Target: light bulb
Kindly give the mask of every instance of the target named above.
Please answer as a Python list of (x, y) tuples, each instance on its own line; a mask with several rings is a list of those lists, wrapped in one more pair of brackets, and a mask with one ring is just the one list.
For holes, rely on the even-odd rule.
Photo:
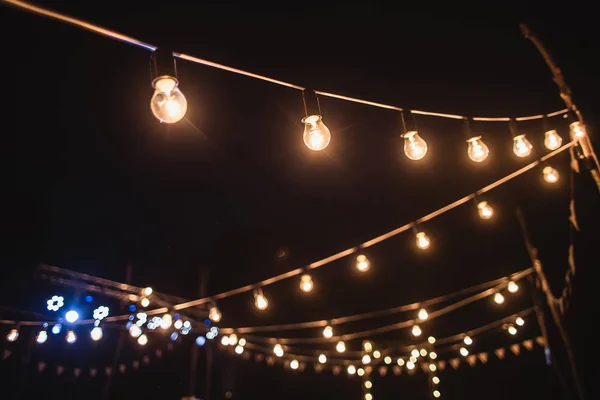
[(515, 321), (515, 323), (519, 326), (523, 326), (525, 323), (524, 319), (521, 317), (517, 317)]
[(237, 335), (234, 333), (233, 333), (229, 335), (229, 345), (236, 345), (238, 341)]
[(238, 354), (242, 354), (244, 350), (244, 347), (239, 345), (235, 347), (235, 353)]
[(331, 139), (331, 135), (330, 131), (325, 124), (324, 124), (320, 115), (311, 115), (301, 119), (305, 126), (303, 138), (305, 144), (310, 150), (319, 151), (327, 147)]
[(245, 338), (240, 338), (238, 342), (238, 343), (240, 346), (244, 346), (248, 343), (247, 342)]
[(412, 356), (408, 358), (410, 359), (409, 360), (414, 363), (416, 363), (418, 359), (417, 358), (417, 357)]
[(94, 327), (90, 332), (90, 336), (93, 341), (98, 341), (102, 339), (103, 335), (103, 331), (101, 327)]
[(357, 370), (357, 374), (362, 377), (365, 374), (365, 370), (362, 368), (358, 368)]
[(485, 160), (488, 156), (489, 150), (486, 144), (481, 140), (481, 136), (476, 136), (478, 137), (473, 137), (467, 140), (468, 146), (468, 155), (471, 160), (475, 162), (481, 162)]
[(19, 336), (19, 333), (17, 329), (12, 329), (7, 335), (7, 339), (9, 342), (13, 342), (17, 340)]
[(139, 345), (144, 346), (148, 343), (148, 339), (146, 335), (144, 334), (143, 334), (138, 337), (138, 341), (137, 339)]
[(364, 350), (368, 352), (372, 351), (373, 347), (371, 342), (369, 341), (365, 341), (363, 345)]
[(480, 218), (486, 220), (492, 218), (493, 214), (493, 209), (489, 204), (487, 201), (482, 201), (477, 204), (478, 212)]
[(65, 319), (70, 323), (74, 323), (79, 318), (79, 314), (74, 310), (69, 310), (65, 315)]
[(368, 389), (372, 388), (372, 382), (370, 381), (365, 381), (364, 385), (366, 389)]
[(365, 396), (365, 400), (373, 400), (373, 397), (371, 393), (366, 393)]
[(178, 321), (177, 319), (173, 325), (175, 329), (181, 329), (183, 326), (183, 321), (180, 319), (178, 319)]
[(384, 363), (389, 365), (390, 363), (391, 365), (392, 360), (393, 359), (389, 356), (386, 356), (384, 359)]
[(473, 342), (472, 338), (470, 336), (466, 336), (463, 338), (463, 342), (467, 345), (471, 345)]
[(169, 314), (165, 314), (162, 318), (160, 323), (160, 327), (165, 330), (170, 328), (172, 324), (172, 316)]
[(432, 351), (432, 352), (429, 353), (429, 358), (433, 360), (435, 360), (437, 357), (437, 353)]
[(258, 310), (265, 310), (268, 306), (268, 301), (262, 292), (256, 292), (255, 295), (255, 305)]
[(132, 337), (137, 338), (142, 334), (142, 330), (136, 323), (129, 328), (129, 332)]
[(66, 341), (70, 344), (76, 343), (77, 337), (74, 331), (70, 330), (69, 330), (66, 335)]
[(437, 366), (435, 364), (431, 363), (429, 365), (430, 372), (431, 371), (433, 372), (437, 370)]
[(468, 349), (464, 348), (466, 347), (461, 347), (460, 349), (460, 353), (461, 355), (466, 357), (469, 353)]
[(431, 344), (434, 344), (436, 341), (435, 337), (431, 336), (428, 338), (428, 342)]
[(214, 322), (219, 322), (222, 316), (222, 315), (219, 310), (216, 306), (212, 306), (209, 311), (209, 319)]
[(370, 364), (371, 362), (371, 357), (367, 354), (362, 357), (362, 363), (366, 365), (366, 364)]
[(48, 334), (46, 330), (41, 330), (36, 337), (36, 342), (40, 344), (42, 344), (46, 342), (48, 338)]
[(355, 366), (351, 365), (349, 365), (347, 369), (348, 374), (352, 375), (356, 373), (356, 369)]
[(274, 353), (277, 357), (282, 357), (284, 353), (283, 347), (279, 344), (276, 344), (273, 349)]
[(414, 325), (412, 329), (412, 334), (417, 337), (421, 335), (422, 332), (419, 326), (418, 325)]
[(417, 358), (420, 356), (420, 353), (418, 349), (413, 349), (411, 352), (411, 356)]
[(586, 136), (586, 130), (585, 125), (578, 121), (576, 121), (570, 124), (570, 133), (572, 140), (579, 139), (585, 136)]
[(306, 293), (311, 292), (314, 286), (311, 276), (309, 274), (305, 274), (301, 276), (300, 289), (304, 292)]
[(142, 307), (148, 307), (150, 304), (150, 300), (146, 297), (145, 297), (141, 299), (140, 303)]
[(524, 133), (513, 138), (514, 143), (513, 144), (513, 151), (516, 156), (521, 158), (530, 155), (533, 147)]
[(343, 341), (339, 341), (336, 345), (336, 351), (340, 353), (341, 353), (345, 352), (346, 348), (345, 343)]
[(60, 324), (56, 324), (52, 327), (51, 332), (56, 335), (60, 333), (62, 328), (62, 325)]
[(439, 390), (435, 390), (434, 389), (433, 394), (435, 398), (439, 398), (441, 395), (440, 391)]
[(229, 344), (229, 337), (227, 336), (222, 336), (221, 343), (224, 346), (228, 346)]
[(151, 109), (154, 115), (159, 121), (167, 123), (173, 123), (177, 122), (183, 118), (187, 109), (187, 102), (185, 97), (178, 87), (178, 80), (169, 76), (163, 76), (154, 80), (153, 85), (155, 91), (151, 99)]
[(398, 358), (397, 360), (397, 364), (400, 366), (404, 366), (405, 364), (405, 360), (402, 358)]
[(366, 256), (361, 254), (357, 256), (356, 263), (356, 269), (361, 272), (365, 272), (369, 270), (370, 266), (370, 263)]
[(326, 326), (323, 330), (323, 336), (326, 338), (331, 338), (333, 335), (333, 330), (331, 326)]
[(143, 295), (145, 296), (149, 296), (153, 293), (153, 289), (150, 287), (145, 287), (147, 288), (143, 289)]
[(421, 308), (418, 313), (418, 320), (419, 318), (422, 322), (423, 321), (427, 320), (428, 316), (428, 312), (423, 308)]
[(421, 349), (420, 351), (420, 355), (424, 357), (427, 355), (427, 350), (425, 349)]
[(416, 235), (416, 241), (417, 247), (424, 250), (429, 248), (430, 244), (430, 240), (426, 234), (425, 232), (418, 232)]
[(320, 354), (318, 358), (319, 363), (323, 364), (327, 362), (327, 358), (325, 354)]
[(411, 370), (415, 368), (415, 363), (413, 361), (409, 361), (406, 363), (406, 367), (410, 370)]
[(381, 352), (377, 350), (376, 349), (373, 353), (373, 358), (378, 359), (381, 357)]
[(494, 302), (498, 304), (500, 304), (504, 303), (504, 296), (500, 293), (496, 293), (494, 296)]
[(549, 166), (548, 166), (543, 169), (543, 176), (545, 181), (549, 183), (555, 183), (557, 182), (559, 178), (559, 174), (557, 170)]
[(517, 330), (513, 325), (509, 325), (508, 330), (509, 334), (514, 335), (516, 335), (517, 331)]
[(507, 288), (507, 290), (511, 293), (515, 293), (519, 290), (519, 286), (513, 281), (509, 281)]
[(435, 376), (432, 378), (432, 382), (435, 384), (439, 384), (440, 380), (437, 376)]
[(545, 136), (544, 143), (545, 147), (550, 150), (555, 150), (560, 147), (562, 143), (562, 139), (558, 134), (556, 130), (550, 130), (546, 132), (545, 131)]
[(423, 139), (419, 136), (418, 131), (409, 131), (400, 136), (404, 137), (404, 150), (405, 154), (409, 159), (414, 160), (419, 160), (423, 158), (426, 154), (428, 149), (427, 144)]
[(299, 364), (298, 360), (294, 359), (295, 360), (291, 360), (290, 364), (290, 368), (294, 370), (298, 369), (299, 368)]

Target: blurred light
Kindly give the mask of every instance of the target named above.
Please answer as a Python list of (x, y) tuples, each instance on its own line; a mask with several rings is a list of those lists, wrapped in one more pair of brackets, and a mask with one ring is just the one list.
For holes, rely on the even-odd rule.
[(570, 133), (571, 137), (573, 140), (582, 138), (582, 137), (586, 136), (586, 128), (584, 124), (583, 124), (579, 121), (575, 121), (570, 124)]
[(459, 351), (462, 356), (466, 356), (470, 353), (469, 352), (465, 347), (461, 347)]
[(105, 318), (109, 315), (109, 308), (105, 306), (100, 306), (94, 310), (93, 313), (93, 318), (97, 320), (101, 320)]
[(291, 360), (290, 364), (290, 368), (294, 370), (298, 369), (299, 368), (299, 364), (298, 360), (294, 359), (295, 360)]
[(152, 321), (148, 322), (146, 326), (147, 326), (147, 328), (151, 330), (155, 330), (157, 327), (156, 323)]
[(206, 338), (210, 340), (214, 339), (217, 335), (214, 333), (209, 331), (209, 332), (206, 333)]
[(93, 341), (99, 341), (103, 336), (103, 331), (101, 327), (97, 326), (90, 331), (90, 336)]
[(381, 352), (377, 350), (376, 349), (373, 353), (373, 357), (376, 359), (379, 359), (381, 356)]
[(365, 272), (369, 270), (370, 266), (370, 263), (366, 256), (361, 254), (357, 256), (356, 261), (356, 269), (361, 272)]
[(431, 336), (429, 336), (428, 341), (430, 344), (434, 344), (436, 341), (435, 337)]
[(6, 336), (8, 341), (10, 342), (14, 342), (18, 339), (19, 335), (19, 333), (17, 329), (12, 329)]
[(432, 382), (435, 384), (439, 384), (440, 380), (437, 376), (435, 376), (432, 378)]
[(437, 368), (435, 364), (431, 363), (429, 365), (429, 370), (433, 372), (437, 370)]
[(268, 301), (262, 292), (263, 291), (258, 291), (254, 293), (255, 301), (255, 305), (258, 310), (265, 310), (268, 306)]
[(392, 363), (392, 358), (390, 356), (386, 356), (384, 359), (384, 363), (388, 365)]
[(356, 373), (356, 369), (355, 366), (351, 365), (349, 365), (347, 369), (348, 374), (352, 375)]
[(221, 343), (222, 345), (227, 346), (229, 345), (229, 337), (227, 336), (222, 336)]
[(545, 181), (549, 183), (556, 183), (559, 179), (559, 174), (557, 170), (549, 166), (548, 166), (543, 169), (543, 176)]
[(129, 332), (132, 337), (137, 338), (142, 334), (142, 331), (140, 327), (136, 325), (132, 325), (129, 329)]
[(327, 362), (327, 358), (325, 354), (320, 354), (318, 357), (318, 359), (319, 363), (323, 364)]
[(556, 130), (550, 130), (546, 132), (545, 131), (545, 135), (544, 144), (548, 150), (555, 150), (559, 148), (560, 147), (562, 143), (562, 139), (558, 134)]
[(364, 383), (365, 388), (369, 389), (372, 388), (372, 382), (368, 380)]
[(336, 345), (336, 350), (338, 353), (342, 353), (345, 352), (346, 348), (345, 343), (343, 341), (339, 341)]
[[(188, 335), (191, 330), (191, 328), (187, 328), (184, 326), (180, 331), (181, 334), (184, 335)], [(215, 335), (212, 337), (216, 336), (216, 334), (212, 334)]]
[(145, 296), (149, 296), (153, 293), (153, 289), (150, 287), (145, 287), (147, 288), (143, 289), (143, 295)]
[(417, 337), (421, 335), (422, 332), (419, 326), (418, 325), (414, 325), (412, 329), (412, 334)]
[(160, 327), (165, 330), (170, 328), (172, 324), (172, 316), (169, 314), (165, 314), (162, 318), (160, 323)]
[(363, 343), (363, 347), (366, 352), (371, 352), (373, 348), (372, 343), (370, 341), (366, 341)]
[(51, 299), (47, 300), (47, 309), (50, 311), (56, 311), (60, 309), (64, 304), (64, 298), (61, 296), (54, 295)]
[(312, 291), (314, 286), (311, 276), (309, 274), (305, 274), (301, 276), (300, 288), (303, 292), (307, 293)]
[(524, 319), (521, 317), (517, 317), (515, 321), (515, 323), (519, 326), (523, 326), (525, 323)]
[(178, 87), (178, 81), (174, 77), (168, 76), (162, 76), (154, 80), (153, 85), (155, 90), (150, 103), (153, 114), (160, 122), (171, 123), (177, 122), (184, 117), (187, 109), (187, 101), (185, 97)]
[(239, 345), (235, 347), (235, 353), (238, 354), (242, 354), (244, 350), (244, 347)]
[(418, 349), (413, 349), (411, 352), (411, 356), (415, 357), (415, 358), (419, 357), (420, 354)]
[(463, 338), (463, 342), (467, 345), (471, 345), (473, 342), (472, 338), (468, 335)]
[(69, 330), (66, 335), (66, 341), (70, 344), (76, 343), (77, 337), (74, 331), (73, 330)]
[(478, 137), (473, 137), (467, 140), (468, 146), (468, 155), (471, 160), (475, 162), (482, 162), (487, 158), (489, 153), (489, 149), (485, 143), (481, 140), (481, 136), (476, 136)]
[(274, 347), (274, 354), (278, 357), (282, 357), (284, 353), (283, 347), (280, 344), (276, 344)]
[(179, 335), (179, 333), (177, 332), (172, 332), (170, 336), (170, 338), (172, 341), (176, 341)]
[(406, 363), (406, 367), (410, 370), (414, 369), (415, 367), (415, 363), (411, 361), (409, 361)]
[(51, 330), (54, 335), (59, 334), (61, 332), (62, 326), (61, 324), (55, 324), (52, 328)]
[(174, 322), (174, 328), (177, 329), (181, 329), (183, 325), (183, 321), (179, 319)]
[(240, 338), (238, 342), (239, 345), (241, 346), (245, 346), (247, 342), (245, 338)]
[(516, 156), (521, 158), (526, 157), (530, 155), (533, 147), (527, 138), (525, 134), (517, 136), (513, 138), (514, 143), (513, 144), (513, 151)]
[(362, 358), (362, 363), (365, 364), (365, 365), (370, 363), (371, 361), (371, 357), (367, 354), (365, 354)]
[[(206, 341), (206, 338), (203, 336), (201, 335), (197, 337), (195, 341), (197, 345), (197, 346), (201, 347), (205, 345)], [(175, 331), (174, 333), (176, 333)]]
[(78, 320), (79, 316), (78, 312), (74, 310), (70, 310), (65, 314), (65, 318), (69, 323), (73, 323)]
[(373, 397), (371, 393), (366, 393), (365, 396), (365, 400), (373, 400)]
[(148, 307), (150, 304), (150, 300), (146, 297), (145, 297), (141, 299), (140, 303), (142, 307)]
[(331, 135), (330, 131), (322, 121), (322, 117), (319, 115), (311, 115), (303, 118), (301, 122), (305, 124), (305, 127), (303, 135), (303, 139), (306, 146), (310, 149), (316, 151), (320, 151), (327, 147), (331, 139)]
[(214, 322), (218, 322), (221, 320), (222, 316), (221, 312), (219, 310), (216, 305), (210, 308), (209, 315), (209, 319)]
[(430, 246), (430, 240), (426, 234), (425, 232), (418, 232), (416, 235), (416, 241), (417, 247), (423, 250), (428, 249)]
[(236, 334), (234, 333), (233, 333), (229, 335), (229, 345), (236, 345), (238, 341), (238, 338)]
[(430, 359), (435, 360), (437, 357), (437, 353), (436, 353), (432, 351), (432, 352), (429, 353), (429, 357)]
[(425, 349), (421, 349), (420, 351), (420, 355), (424, 357), (427, 355), (427, 350)]
[(496, 304), (500, 304), (504, 303), (504, 296), (500, 293), (496, 293), (494, 296), (494, 302), (498, 303)]
[(89, 295), (88, 294), (85, 298), (85, 301), (89, 303), (93, 301), (93, 297)]
[(358, 376), (364, 376), (365, 372), (366, 371), (362, 368), (358, 368), (357, 371)]
[(433, 393), (433, 394), (435, 398), (439, 398), (441, 395), (441, 394), (438, 390), (434, 390)]
[(146, 335), (144, 334), (143, 334), (139, 336), (137, 342), (138, 340), (138, 344), (142, 345), (140, 346), (144, 346), (148, 343), (148, 339)]
[(510, 281), (508, 284), (507, 288), (510, 293), (515, 293), (518, 291), (519, 287), (514, 281)]
[(402, 358), (398, 358), (397, 360), (397, 364), (400, 366), (404, 366), (405, 364), (405, 360)]
[(136, 307), (136, 306), (132, 304), (132, 306), (131, 304), (128, 308), (130, 312), (135, 312), (137, 308)]
[(428, 316), (428, 312), (423, 308), (421, 308), (418, 313), (418, 320), (419, 318), (422, 322), (423, 321), (427, 320)]
[(191, 328), (191, 322), (186, 320), (186, 321), (183, 322), (183, 327), (186, 328)]
[(493, 215), (493, 209), (489, 204), (487, 201), (482, 201), (477, 204), (478, 212), (480, 218), (486, 220), (491, 219)]
[(409, 131), (400, 136), (404, 138), (404, 150), (405, 154), (409, 159), (414, 160), (419, 160), (423, 158), (426, 154), (428, 149), (426, 142), (419, 136), (418, 131)]
[(207, 327), (209, 327), (212, 323), (213, 322), (209, 319), (205, 319), (204, 321), (204, 325)]
[(509, 334), (514, 335), (518, 334), (517, 333), (517, 329), (512, 325), (510, 325), (509, 324), (508, 329)]
[(333, 330), (331, 326), (326, 326), (323, 331), (323, 336), (326, 338), (331, 338), (333, 335)]
[(416, 363), (418, 359), (416, 359), (418, 358), (414, 356), (410, 356), (409, 360), (414, 363)]
[(36, 339), (37, 343), (42, 344), (46, 342), (48, 338), (48, 334), (46, 330), (41, 330), (36, 337)]

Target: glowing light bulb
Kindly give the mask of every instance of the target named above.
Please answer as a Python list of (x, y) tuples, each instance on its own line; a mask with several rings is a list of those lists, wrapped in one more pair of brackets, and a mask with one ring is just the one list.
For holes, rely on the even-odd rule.
[(326, 338), (331, 338), (333, 335), (333, 330), (331, 326), (326, 326), (323, 330), (323, 336)]
[(494, 302), (498, 304), (500, 304), (504, 303), (504, 296), (500, 293), (496, 293), (494, 296)]
[(56, 335), (60, 333), (62, 328), (62, 325), (60, 324), (56, 324), (52, 327), (51, 332)]
[(517, 317), (515, 321), (515, 323), (519, 326), (523, 326), (525, 323), (524, 319), (520, 317)]
[(558, 171), (553, 168), (549, 166), (548, 166), (543, 169), (543, 176), (545, 181), (549, 183), (556, 183), (559, 179), (559, 175)]
[(300, 289), (304, 292), (306, 293), (311, 292), (314, 286), (311, 276), (309, 274), (305, 274), (301, 276)]
[(412, 332), (413, 336), (417, 337), (421, 335), (422, 332), (419, 326), (418, 325), (414, 325), (412, 329)]
[(431, 336), (428, 338), (428, 342), (431, 344), (434, 344), (436, 341), (435, 337)]
[(298, 360), (294, 359), (292, 360), (291, 360), (290, 364), (290, 368), (294, 370), (297, 370), (299, 368), (299, 364)]
[(268, 306), (268, 301), (267, 299), (262, 292), (262, 291), (258, 292), (255, 292), (255, 305), (258, 310), (265, 310)]
[(346, 348), (345, 343), (343, 341), (339, 341), (336, 345), (336, 350), (338, 353), (342, 353), (345, 352)]
[(390, 356), (386, 356), (384, 359), (384, 363), (388, 365), (392, 363), (392, 358)]
[(358, 368), (357, 371), (357, 375), (361, 376), (361, 377), (365, 374), (365, 370), (362, 368)]
[(14, 342), (18, 339), (19, 335), (19, 333), (17, 329), (12, 329), (7, 335), (7, 340), (10, 342)]
[(318, 359), (319, 363), (323, 364), (327, 362), (327, 358), (325, 354), (320, 354), (318, 357)]
[(65, 318), (69, 323), (73, 323), (78, 320), (79, 316), (78, 312), (74, 310), (70, 310), (65, 314)]
[(352, 375), (356, 373), (356, 367), (352, 365), (349, 365), (347, 369), (348, 374)]
[(397, 364), (400, 366), (404, 366), (405, 364), (405, 360), (401, 358), (398, 358), (397, 360)]
[(48, 338), (48, 334), (46, 330), (41, 330), (36, 337), (36, 342), (40, 344), (42, 344), (46, 342)]
[(432, 378), (432, 382), (435, 384), (439, 384), (440, 380), (437, 376), (435, 376)]
[(544, 143), (545, 147), (550, 150), (555, 150), (560, 147), (562, 143), (562, 139), (558, 134), (556, 130), (550, 130), (546, 132), (545, 131), (545, 136)]
[(570, 124), (570, 133), (571, 137), (573, 140), (582, 138), (587, 135), (586, 134), (586, 130), (585, 125), (578, 121), (576, 121)]
[(137, 338), (142, 334), (142, 330), (136, 323), (129, 328), (129, 332), (132, 337)]
[(371, 357), (367, 354), (362, 357), (362, 363), (366, 365), (371, 363)]
[(70, 344), (76, 343), (77, 337), (74, 331), (70, 330), (69, 330), (66, 335), (66, 341)]
[(229, 337), (227, 336), (222, 336), (221, 343), (222, 345), (227, 346), (229, 345)]
[(513, 281), (511, 281), (508, 283), (507, 290), (511, 293), (515, 293), (519, 290), (519, 286)]
[(373, 346), (371, 342), (369, 341), (365, 341), (363, 345), (364, 350), (368, 352), (372, 351), (373, 350)]
[(533, 147), (527, 138), (525, 134), (514, 137), (513, 142), (514, 140), (513, 147), (513, 151), (516, 156), (522, 158), (530, 155)]
[(419, 353), (421, 354), (419, 355), (425, 357), (427, 354), (427, 350), (425, 349), (421, 349)]
[(239, 345), (235, 347), (235, 353), (238, 354), (242, 354), (244, 351), (244, 347)]
[(370, 381), (365, 381), (364, 386), (366, 386), (364, 387), (368, 389), (372, 388), (372, 382)]
[(416, 358), (418, 357), (411, 356), (409, 359), (411, 362), (416, 363), (418, 359)]
[(411, 370), (415, 368), (415, 363), (413, 361), (409, 361), (406, 363), (406, 367), (410, 370)]
[(461, 355), (466, 357), (469, 353), (468, 349), (464, 348), (466, 347), (461, 347), (460, 349), (460, 353)]
[(373, 397), (371, 393), (366, 393), (365, 396), (365, 400), (373, 400)]
[(246, 339), (244, 338), (240, 338), (238, 342), (238, 345), (242, 346), (242, 347), (246, 345), (247, 343)]
[(417, 247), (424, 250), (429, 248), (430, 246), (430, 240), (428, 237), (425, 232), (418, 232), (416, 235), (416, 241)]
[(318, 151), (325, 149), (331, 141), (331, 135), (330, 131), (325, 124), (324, 124), (320, 115), (310, 115), (302, 119), (302, 121), (305, 125), (303, 139), (306, 146), (311, 150)]
[(212, 306), (209, 311), (209, 319), (214, 322), (218, 322), (221, 320), (222, 316), (222, 315), (219, 310), (216, 306)]
[(478, 137), (473, 137), (467, 140), (468, 146), (468, 155), (471, 160), (475, 162), (481, 162), (485, 160), (488, 156), (489, 150), (486, 144), (481, 140), (481, 136), (476, 136)]
[(373, 353), (373, 358), (378, 359), (381, 357), (381, 352), (377, 350), (376, 349)]
[(177, 319), (179, 320), (176, 320), (174, 324), (173, 324), (175, 329), (181, 329), (183, 326), (183, 321), (181, 319)]
[(235, 346), (238, 342), (237, 334), (233, 333), (229, 335), (229, 344), (233, 346), (234, 344)]
[(466, 336), (463, 338), (463, 342), (467, 345), (471, 345), (473, 342), (472, 338), (470, 336)]
[(518, 334), (517, 333), (517, 329), (512, 325), (509, 325), (507, 329), (509, 333), (509, 334), (514, 335)]
[(435, 391), (434, 389), (433, 394), (435, 398), (439, 398), (441, 395), (440, 391), (436, 390)]
[(163, 76), (154, 80), (153, 85), (155, 91), (151, 99), (150, 105), (154, 116), (162, 122), (169, 123), (173, 123), (177, 122), (183, 118), (187, 110), (187, 101), (185, 97), (178, 87), (178, 81), (173, 77), (167, 76)]
[(143, 295), (145, 296), (149, 296), (153, 293), (153, 289), (150, 287), (145, 287), (147, 288), (143, 289)]
[(489, 205), (487, 201), (482, 201), (477, 204), (478, 212), (480, 218), (486, 220), (492, 218), (493, 214), (493, 208)]
[(98, 327), (94, 327), (90, 332), (90, 336), (93, 341), (97, 341), (101, 340), (103, 336), (103, 332), (102, 328), (97, 326)]
[(423, 139), (419, 136), (418, 131), (409, 131), (400, 136), (404, 138), (404, 150), (405, 154), (409, 159), (414, 160), (419, 160), (423, 158), (426, 154), (428, 149), (427, 144)]
[(142, 307), (148, 307), (150, 304), (150, 300), (146, 297), (145, 297), (141, 299), (140, 303)]
[(148, 343), (148, 339), (146, 335), (144, 334), (143, 334), (139, 336), (137, 341), (139, 345), (144, 346)]
[(365, 255), (358, 255), (356, 261), (356, 269), (361, 272), (365, 272), (369, 270), (370, 266), (370, 262), (369, 261)]
[(282, 357), (284, 353), (283, 347), (279, 344), (276, 344), (273, 349), (274, 353), (277, 357)]
[(435, 360), (437, 357), (437, 353), (436, 353), (432, 351), (432, 352), (429, 353), (429, 357), (430, 359)]
[(431, 371), (433, 372), (437, 370), (437, 366), (435, 364), (431, 363), (429, 365), (430, 372)]
[(417, 358), (420, 356), (420, 353), (418, 349), (413, 349), (411, 352), (411, 356)]
[(423, 321), (427, 320), (428, 316), (428, 312), (423, 308), (421, 308), (418, 313), (418, 319), (422, 321)]
[(170, 328), (172, 324), (172, 316), (169, 314), (165, 314), (162, 318), (160, 323), (160, 327), (165, 330)]

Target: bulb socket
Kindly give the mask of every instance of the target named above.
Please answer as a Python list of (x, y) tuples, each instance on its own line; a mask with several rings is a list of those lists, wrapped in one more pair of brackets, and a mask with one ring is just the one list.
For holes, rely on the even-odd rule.
[(151, 55), (151, 76), (153, 84), (158, 80), (162, 78), (167, 77), (177, 78), (177, 74), (176, 61), (171, 50), (166, 48), (157, 48)]

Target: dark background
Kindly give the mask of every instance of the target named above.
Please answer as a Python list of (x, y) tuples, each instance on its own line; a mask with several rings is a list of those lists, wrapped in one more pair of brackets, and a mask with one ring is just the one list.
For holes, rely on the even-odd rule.
[[(540, 121), (520, 124), (534, 145), (533, 155), (523, 161), (512, 154), (510, 133), (505, 123), (474, 123), (474, 130), (483, 134), (492, 154), (479, 166), (467, 159), (461, 121), (417, 116), (418, 128), (430, 147), (426, 159), (414, 163), (403, 156), (397, 112), (321, 97), (324, 120), (332, 132), (332, 142), (324, 152), (312, 152), (303, 145), (301, 92), (188, 62), (178, 61), (180, 88), (189, 101), (186, 120), (172, 126), (159, 124), (149, 110), (150, 95), (149, 52), (5, 6), (0, 10), (2, 61), (5, 90), (2, 157), (6, 162), (4, 225), (7, 249), (2, 267), (0, 304), (43, 313), (47, 296), (59, 290), (75, 303), (85, 296), (32, 279), (40, 261), (123, 282), (127, 263), (133, 267), (133, 284), (196, 299), (201, 269), (210, 270), (209, 293), (217, 293), (272, 276), (355, 245), (419, 217), (476, 190), (546, 153)], [(542, 57), (520, 33), (517, 23), (526, 22), (541, 36), (563, 70), (594, 136), (597, 119), (598, 66), (594, 20), (584, 10), (568, 18), (566, 9), (552, 12), (520, 8), (461, 13), (458, 9), (421, 11), (365, 5), (316, 7), (307, 3), (279, 9), (259, 6), (169, 4), (128, 6), (43, 2), (47, 6), (155, 44), (308, 87), (415, 109), (480, 116), (523, 116), (565, 108)], [(497, 218), (483, 223), (470, 203), (423, 225), (434, 243), (428, 253), (416, 252), (412, 234), (402, 234), (368, 250), (373, 271), (358, 277), (347, 258), (314, 272), (315, 293), (302, 297), (294, 279), (264, 289), (271, 303), (267, 312), (256, 313), (250, 293), (219, 302), (225, 327), (302, 321), (346, 315), (422, 300), (506, 275), (531, 266), (513, 210), (521, 205), (556, 295), (562, 290), (568, 247), (569, 157), (565, 152), (550, 161), (562, 176), (557, 186), (544, 184), (539, 167), (484, 196), (495, 207)], [(56, 344), (32, 352), (30, 365), (20, 361), (26, 349), (14, 347), (14, 356), (2, 364), (3, 398), (100, 398), (106, 379), (35, 372), (37, 359), (64, 366), (102, 367), (111, 361), (115, 340), (110, 334), (97, 348), (82, 340), (74, 348)], [(227, 390), (236, 398), (360, 398), (360, 380), (309, 372), (295, 373), (216, 352), (211, 398), (222, 398)], [(443, 399), (565, 398), (553, 369), (545, 363), (542, 349), (475, 367), (441, 373)], [(577, 235), (578, 277), (567, 321), (587, 388), (594, 369), (583, 369), (584, 358), (590, 357), (593, 285), (591, 268), (596, 267), (594, 223), (598, 220), (598, 193), (585, 170), (575, 178), (581, 233)], [(114, 377), (112, 398), (176, 399), (186, 394), (191, 339), (138, 371)], [(423, 334), (441, 337), (497, 320), (532, 304), (528, 288), (499, 309), (484, 301), (425, 325)], [(373, 397), (424, 399), (429, 395), (424, 374), (374, 379)], [(505, 334), (482, 339), (481, 351), (510, 344)], [(128, 363), (142, 351), (128, 342), (121, 358)], [(559, 117), (550, 121), (565, 140), (568, 136), (567, 122)], [(540, 334), (532, 317), (519, 340)], [(410, 342), (410, 333), (399, 330), (384, 339)], [(198, 396), (204, 392), (203, 352), (198, 373)], [(568, 366), (557, 340), (558, 363), (566, 375)], [(276, 258), (281, 249), (287, 249), (287, 257)]]

